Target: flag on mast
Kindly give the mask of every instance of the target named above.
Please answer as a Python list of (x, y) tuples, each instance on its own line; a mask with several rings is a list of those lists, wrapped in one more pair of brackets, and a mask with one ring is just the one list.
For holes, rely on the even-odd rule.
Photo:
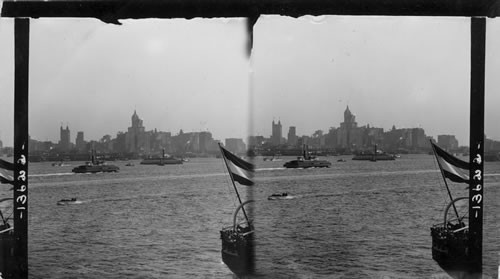
[(250, 186), (254, 185), (253, 178), (254, 169), (254, 165), (250, 163), (243, 160), (221, 146), (220, 146), (223, 155), (225, 159), (226, 164), (231, 172), (233, 179), (239, 183), (246, 186)]
[(434, 153), (443, 172), (444, 176), (454, 182), (463, 183), (469, 183), (469, 163), (463, 161), (453, 156), (435, 144), (431, 143), (433, 147)]

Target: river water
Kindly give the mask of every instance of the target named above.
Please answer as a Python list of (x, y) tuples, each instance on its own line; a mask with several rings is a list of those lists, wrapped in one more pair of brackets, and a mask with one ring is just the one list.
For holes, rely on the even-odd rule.
[[(112, 162), (121, 168), (119, 173), (73, 174), (70, 169), (79, 164), (73, 161), (70, 166), (53, 167), (50, 163), (31, 163), (29, 167), (29, 278), (233, 278), (234, 276), (221, 261), (219, 231), (222, 227), (232, 224), (232, 214), (238, 203), (222, 158), (195, 158), (182, 165), (157, 166), (145, 165), (125, 166), (126, 162)], [(325, 157), (333, 163), (329, 169), (285, 169), (280, 166), (289, 158), (276, 162), (263, 161), (260, 157), (255, 158), (257, 184), (252, 187), (237, 186), (244, 200), (252, 198), (256, 200), (253, 210), (256, 232), (256, 278), (448, 278), (431, 257), (430, 226), (443, 221), (442, 212), (448, 200), (444, 185), (433, 156), (425, 155), (404, 155), (395, 161), (355, 161), (337, 162), (338, 157)], [(484, 278), (497, 278), (500, 241), (500, 203), (500, 163), (486, 163), (485, 169)], [(275, 192), (288, 192), (294, 199), (267, 201), (267, 196)], [(72, 197), (82, 200), (83, 204), (62, 206), (55, 205), (58, 200)], [(467, 194), (464, 184), (451, 185), (455, 197)]]

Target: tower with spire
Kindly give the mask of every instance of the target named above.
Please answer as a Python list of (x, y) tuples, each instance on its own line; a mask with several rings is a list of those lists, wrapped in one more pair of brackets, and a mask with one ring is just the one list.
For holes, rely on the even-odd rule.
[(128, 152), (138, 153), (142, 151), (149, 151), (149, 146), (146, 133), (143, 124), (143, 120), (139, 118), (139, 117), (135, 109), (131, 119), (131, 127), (129, 127), (126, 137), (126, 148)]
[(338, 142), (342, 148), (352, 148), (356, 141), (357, 135), (356, 131), (358, 130), (357, 123), (355, 120), (355, 115), (351, 113), (348, 104), (344, 113), (344, 122), (340, 123), (340, 126), (338, 134)]

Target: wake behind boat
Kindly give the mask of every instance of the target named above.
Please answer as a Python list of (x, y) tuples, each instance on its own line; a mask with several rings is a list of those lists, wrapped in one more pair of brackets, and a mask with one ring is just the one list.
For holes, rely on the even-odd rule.
[(70, 199), (62, 199), (57, 202), (57, 205), (67, 205), (82, 204), (82, 201), (81, 201), (76, 198), (72, 198)]

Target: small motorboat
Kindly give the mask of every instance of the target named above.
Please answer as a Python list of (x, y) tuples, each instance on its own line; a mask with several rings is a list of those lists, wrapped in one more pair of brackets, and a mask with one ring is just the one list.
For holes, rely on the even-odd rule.
[(338, 158), (337, 162), (345, 162), (347, 161), (343, 158), (339, 159)]
[(293, 199), (293, 196), (290, 195), (286, 192), (282, 193), (275, 193), (269, 196), (268, 195), (268, 200), (274, 200), (289, 199)]
[(62, 199), (57, 202), (57, 205), (65, 205), (80, 204), (83, 202), (81, 201), (76, 198), (72, 198), (70, 199)]

